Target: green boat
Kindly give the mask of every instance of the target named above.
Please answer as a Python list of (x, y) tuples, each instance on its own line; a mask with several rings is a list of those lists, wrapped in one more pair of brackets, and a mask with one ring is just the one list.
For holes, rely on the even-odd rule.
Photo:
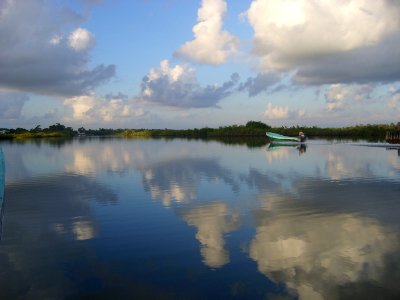
[(286, 136), (279, 134), (270, 132), (266, 132), (267, 137), (269, 137), (272, 141), (277, 142), (293, 142), (293, 141), (297, 142), (301, 142), (300, 138), (296, 137), (292, 137)]

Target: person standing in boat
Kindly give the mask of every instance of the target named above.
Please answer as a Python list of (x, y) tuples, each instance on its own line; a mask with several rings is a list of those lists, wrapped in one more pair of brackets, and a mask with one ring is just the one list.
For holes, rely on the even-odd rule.
[(301, 131), (299, 133), (299, 138), (300, 142), (305, 142), (306, 141), (306, 137), (304, 133)]

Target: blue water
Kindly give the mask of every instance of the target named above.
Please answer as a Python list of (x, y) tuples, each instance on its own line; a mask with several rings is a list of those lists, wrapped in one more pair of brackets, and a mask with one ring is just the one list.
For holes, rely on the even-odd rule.
[(215, 141), (150, 139), (84, 138), (65, 141), (50, 141), (2, 142), (6, 166), (5, 206), (3, 237), (0, 243), (0, 299), (393, 299), (400, 297), (400, 151), (381, 145), (351, 142), (317, 140), (300, 147), (296, 145), (262, 145), (257, 147)]

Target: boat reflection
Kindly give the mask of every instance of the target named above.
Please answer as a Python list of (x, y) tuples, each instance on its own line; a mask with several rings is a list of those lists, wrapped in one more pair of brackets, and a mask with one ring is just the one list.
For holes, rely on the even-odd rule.
[(305, 153), (307, 149), (307, 146), (304, 144), (300, 144), (297, 148), (299, 152), (299, 155), (301, 155)]
[(307, 145), (304, 143), (300, 143), (284, 142), (280, 142), (278, 143), (272, 143), (268, 144), (267, 151), (284, 151), (281, 149), (290, 148), (296, 148), (298, 151), (300, 156), (301, 155), (305, 153), (307, 149)]

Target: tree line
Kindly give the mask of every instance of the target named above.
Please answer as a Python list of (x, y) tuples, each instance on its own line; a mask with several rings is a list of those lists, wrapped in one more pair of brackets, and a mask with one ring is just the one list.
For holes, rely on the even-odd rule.
[(278, 127), (274, 127), (259, 121), (249, 121), (243, 125), (236, 125), (223, 126), (216, 128), (207, 127), (181, 130), (163, 128), (165, 129), (114, 129), (110, 128), (88, 129), (81, 127), (76, 130), (70, 127), (58, 123), (42, 129), (40, 125), (28, 130), (23, 128), (10, 129), (6, 128), (0, 128), (0, 138), (30, 138), (53, 137), (95, 136), (110, 136), (133, 137), (181, 137), (204, 138), (212, 138), (219, 137), (223, 138), (240, 137), (258, 137), (265, 136), (266, 131), (270, 131), (291, 136), (297, 136), (300, 131), (304, 132), (308, 137), (359, 138), (384, 139), (387, 132), (400, 131), (400, 122), (396, 124), (373, 124), (359, 125), (336, 128), (323, 128), (315, 126), (310, 127), (297, 125), (289, 127), (285, 126)]

